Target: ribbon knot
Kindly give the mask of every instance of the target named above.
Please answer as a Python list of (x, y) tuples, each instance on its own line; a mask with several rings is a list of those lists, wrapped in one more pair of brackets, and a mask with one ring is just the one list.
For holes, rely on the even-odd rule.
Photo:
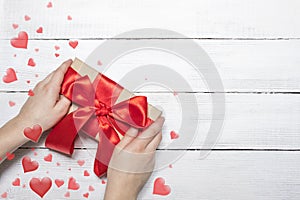
[(88, 76), (82, 76), (73, 69), (69, 67), (62, 84), (61, 93), (79, 107), (76, 110), (70, 113), (59, 122), (48, 135), (45, 144), (48, 148), (64, 153), (68, 155), (72, 155), (74, 148), (74, 144), (77, 134), (80, 130), (99, 141), (94, 166), (94, 171), (96, 175), (101, 176), (105, 174), (113, 151), (115, 146), (120, 140), (119, 133), (123, 135), (131, 127), (142, 129), (148, 126), (153, 121), (147, 117), (147, 109), (148, 107), (147, 98), (143, 96), (136, 96), (122, 102), (115, 104), (123, 89), (122, 87), (102, 74), (98, 74), (92, 83)]
[(111, 107), (108, 107), (103, 103), (98, 100), (95, 100), (95, 114), (98, 116), (105, 116), (109, 114), (110, 112), (111, 114)]

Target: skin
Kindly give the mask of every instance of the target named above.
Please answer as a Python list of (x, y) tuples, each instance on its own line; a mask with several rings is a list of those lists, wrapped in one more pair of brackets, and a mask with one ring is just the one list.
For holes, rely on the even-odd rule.
[[(155, 151), (162, 138), (162, 127), (165, 119), (161, 117), (150, 126), (147, 129), (140, 133), (134, 128), (129, 129), (121, 141), (116, 147), (112, 156), (107, 173), (108, 180), (104, 200), (136, 199), (139, 193), (149, 178), (153, 170), (155, 158)], [(0, 163), (6, 159), (6, 152), (12, 152), (30, 140), (23, 135), (24, 128), (28, 127), (32, 127), (37, 124), (41, 126), (43, 131), (51, 129), (59, 120), (63, 118), (68, 111), (71, 103), (67, 98), (59, 94), (64, 75), (71, 64), (73, 60), (67, 60), (58, 68), (47, 76), (43, 81), (39, 82), (33, 90), (34, 96), (29, 97), (21, 109), (18, 115), (5, 124), (0, 130), (0, 156), (2, 159)], [(129, 163), (134, 164), (131, 166), (123, 165), (124, 158)]]

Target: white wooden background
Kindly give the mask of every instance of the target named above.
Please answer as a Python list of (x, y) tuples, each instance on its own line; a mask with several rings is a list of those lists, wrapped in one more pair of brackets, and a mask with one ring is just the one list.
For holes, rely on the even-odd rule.
[[(186, 152), (183, 157), (168, 167), (154, 173), (141, 193), (138, 199), (300, 199), (300, 193), (300, 137), (299, 133), (300, 129), (300, 69), (300, 28), (299, 24), (300, 14), (300, 2), (296, 0), (188, 0), (184, 1), (106, 0), (97, 1), (77, 0), (51, 0), (53, 8), (47, 8), (48, 0), (0, 0), (2, 10), (0, 12), (0, 78), (4, 76), (7, 68), (12, 67), (17, 71), (18, 81), (8, 84), (0, 82), (0, 126), (16, 115), (27, 97), (27, 91), (54, 69), (65, 59), (76, 56), (84, 60), (94, 49), (106, 39), (126, 31), (139, 28), (164, 28), (180, 32), (201, 45), (215, 63), (224, 84), (226, 96), (226, 118), (221, 138), (209, 156), (203, 160), (199, 160), (199, 152), (211, 119), (210, 94), (206, 93), (199, 77), (193, 76), (195, 72), (190, 66), (183, 66), (164, 55), (158, 55), (154, 52), (146, 52), (122, 59), (106, 73), (112, 79), (117, 80), (131, 67), (143, 62), (153, 61), (170, 65), (181, 73), (195, 88), (200, 113), (199, 123), (199, 131), (192, 145), (187, 148), (179, 145), (174, 151)], [(0, 195), (7, 194), (7, 199), (40, 199), (29, 189), (29, 178), (46, 176), (63, 179), (66, 183), (59, 189), (54, 184), (43, 199), (65, 199), (64, 195), (68, 191), (66, 182), (70, 176), (74, 176), (81, 186), (79, 191), (70, 191), (70, 196), (66, 199), (85, 199), (82, 194), (89, 192), (89, 199), (102, 199), (106, 184), (92, 174), (92, 160), (88, 155), (88, 148), (95, 148), (90, 143), (83, 145), (77, 142), (74, 156), (70, 158), (44, 148), (44, 137), (38, 144), (28, 143), (16, 151), (16, 157), (11, 161), (6, 161), (0, 165)], [(170, 130), (178, 130), (178, 121), (181, 115), (176, 96), (157, 87), (147, 87), (139, 90), (150, 98), (150, 102), (163, 108), (167, 119), (162, 147), (170, 142)], [(163, 177), (171, 188), (171, 194), (167, 196), (152, 195), (153, 183), (156, 177)], [(20, 30), (26, 31), (30, 38), (27, 50), (13, 48), (10, 44), (10, 39), (17, 36)], [(21, 159), (26, 155), (39, 162), (40, 166), (36, 172), (24, 174), (22, 170)], [(171, 35), (158, 35), (152, 38), (177, 40)], [(75, 50), (68, 45), (69, 40), (78, 40), (79, 44)], [(27, 66), (28, 58), (33, 58), (37, 64), (34, 68)], [(42, 158), (50, 153), (54, 156), (50, 164)], [(12, 183), (19, 176), (22, 186), (13, 186)], [(85, 164), (81, 167), (77, 163), (77, 159), (85, 159)], [(141, 35), (132, 35), (131, 39), (139, 38), (148, 39)], [(88, 170), (91, 175), (87, 177), (83, 176), (83, 170)], [(188, 97), (191, 91), (177, 91)], [(35, 33), (39, 27), (43, 27), (43, 33)], [(24, 15), (30, 16), (31, 20), (25, 22)], [(89, 184), (94, 187), (95, 191), (88, 191)], [(10, 108), (9, 101), (13, 101), (17, 104)], [(54, 45), (60, 46), (60, 50), (55, 50)], [(12, 24), (17, 24), (18, 28), (13, 28)], [(101, 67), (95, 63), (94, 68)], [(54, 57), (57, 52), (60, 57)], [(73, 20), (68, 20), (69, 15)]]

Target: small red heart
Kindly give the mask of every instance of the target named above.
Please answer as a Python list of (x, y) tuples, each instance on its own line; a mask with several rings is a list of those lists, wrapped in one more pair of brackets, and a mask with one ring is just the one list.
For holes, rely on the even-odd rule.
[(68, 183), (68, 189), (74, 190), (78, 190), (80, 187), (80, 186), (77, 182), (76, 184), (76, 179), (72, 177), (70, 177)]
[(171, 190), (169, 186), (167, 185), (165, 185), (165, 180), (162, 178), (160, 177), (156, 179), (154, 183), (153, 194), (162, 195), (164, 196), (170, 194)]
[(79, 166), (83, 166), (85, 163), (85, 161), (83, 160), (78, 160), (77, 162)]
[(43, 33), (43, 29), (44, 28), (40, 27), (35, 31), (38, 33)]
[(97, 65), (101, 66), (102, 64), (102, 63), (99, 59), (97, 62)]
[(169, 164), (169, 168), (173, 168), (173, 165), (171, 164)]
[(84, 176), (90, 176), (90, 173), (86, 170), (84, 170)]
[(61, 54), (55, 53), (55, 57), (59, 57), (60, 55)]
[(29, 58), (28, 62), (28, 66), (35, 67), (36, 65), (36, 64), (33, 59), (34, 58)]
[(34, 48), (35, 52), (39, 52), (39, 48), (35, 48), (35, 50)]
[(7, 160), (13, 160), (15, 156), (15, 154), (8, 152), (6, 154)]
[(67, 17), (68, 20), (72, 20), (72, 18), (69, 14)]
[(77, 47), (78, 43), (78, 41), (69, 41), (69, 45), (74, 49)]
[(27, 15), (24, 16), (25, 21), (28, 21), (32, 19)]
[(88, 198), (89, 197), (89, 193), (88, 192), (84, 194), (83, 193), (83, 197)]
[(56, 45), (54, 46), (55, 50), (59, 50), (60, 48), (60, 47)]
[(88, 190), (90, 191), (94, 191), (95, 190), (93, 186), (90, 185)]
[(13, 47), (18, 48), (22, 48), (27, 49), (28, 41), (28, 34), (26, 32), (22, 31), (20, 32), (19, 33), (17, 38), (10, 39), (12, 40), (10, 42)]
[(58, 161), (56, 164), (56, 166), (60, 166), (61, 165)]
[(64, 196), (65, 197), (67, 198), (70, 197), (70, 192), (66, 192)]
[(55, 184), (56, 184), (58, 188), (62, 186), (64, 184), (64, 180), (58, 179), (55, 180)]
[(179, 138), (179, 133), (178, 135), (175, 131), (171, 131), (170, 133), (171, 139), (175, 139)]
[(30, 89), (28, 92), (28, 96), (34, 96), (34, 92)]
[(23, 156), (22, 163), (24, 173), (31, 172), (31, 171), (35, 171), (39, 166), (38, 162), (36, 161), (31, 161), (31, 158), (27, 156), (25, 156), (24, 158)]
[(39, 178), (32, 178), (30, 181), (30, 188), (37, 194), (38, 194), (42, 199), (44, 195), (48, 192), (52, 185), (52, 180), (50, 178), (46, 177), (44, 177), (44, 179), (43, 177), (41, 181)]
[(7, 192), (5, 192), (1, 194), (2, 199), (3, 198), (7, 198)]
[(16, 29), (20, 26), (17, 24), (12, 24), (12, 26), (15, 30)]
[(14, 69), (12, 68), (8, 68), (6, 71), (6, 75), (4, 75), (2, 80), (3, 80), (4, 83), (10, 83), (16, 81), (17, 79), (16, 73)]
[(27, 127), (24, 129), (24, 136), (31, 140), (32, 141), (36, 143), (37, 143), (39, 139), (42, 134), (42, 128), (41, 126), (37, 124), (38, 125), (34, 125), (33, 128)]
[(26, 83), (29, 84), (30, 84), (30, 80), (27, 80)]
[(103, 184), (107, 183), (106, 182), (106, 181), (102, 179), (101, 182)]
[(11, 107), (15, 106), (16, 103), (12, 101), (9, 101), (9, 106)]
[(20, 178), (16, 178), (12, 183), (13, 186), (20, 186)]
[(44, 160), (48, 162), (52, 162), (52, 154), (50, 152), (48, 155), (44, 157)]
[(53, 4), (52, 6), (52, 2), (50, 2), (47, 4), (47, 8), (52, 8)]

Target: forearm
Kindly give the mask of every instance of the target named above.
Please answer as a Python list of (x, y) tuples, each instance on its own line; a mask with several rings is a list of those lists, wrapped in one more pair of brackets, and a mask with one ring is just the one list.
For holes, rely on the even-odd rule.
[(2, 127), (0, 129), (0, 156), (2, 159), (0, 163), (6, 158), (6, 153), (10, 152), (10, 153), (17, 149), (17, 148), (30, 140), (23, 135), (23, 131), (25, 127), (29, 126), (26, 121), (21, 119), (18, 116), (12, 119)]

